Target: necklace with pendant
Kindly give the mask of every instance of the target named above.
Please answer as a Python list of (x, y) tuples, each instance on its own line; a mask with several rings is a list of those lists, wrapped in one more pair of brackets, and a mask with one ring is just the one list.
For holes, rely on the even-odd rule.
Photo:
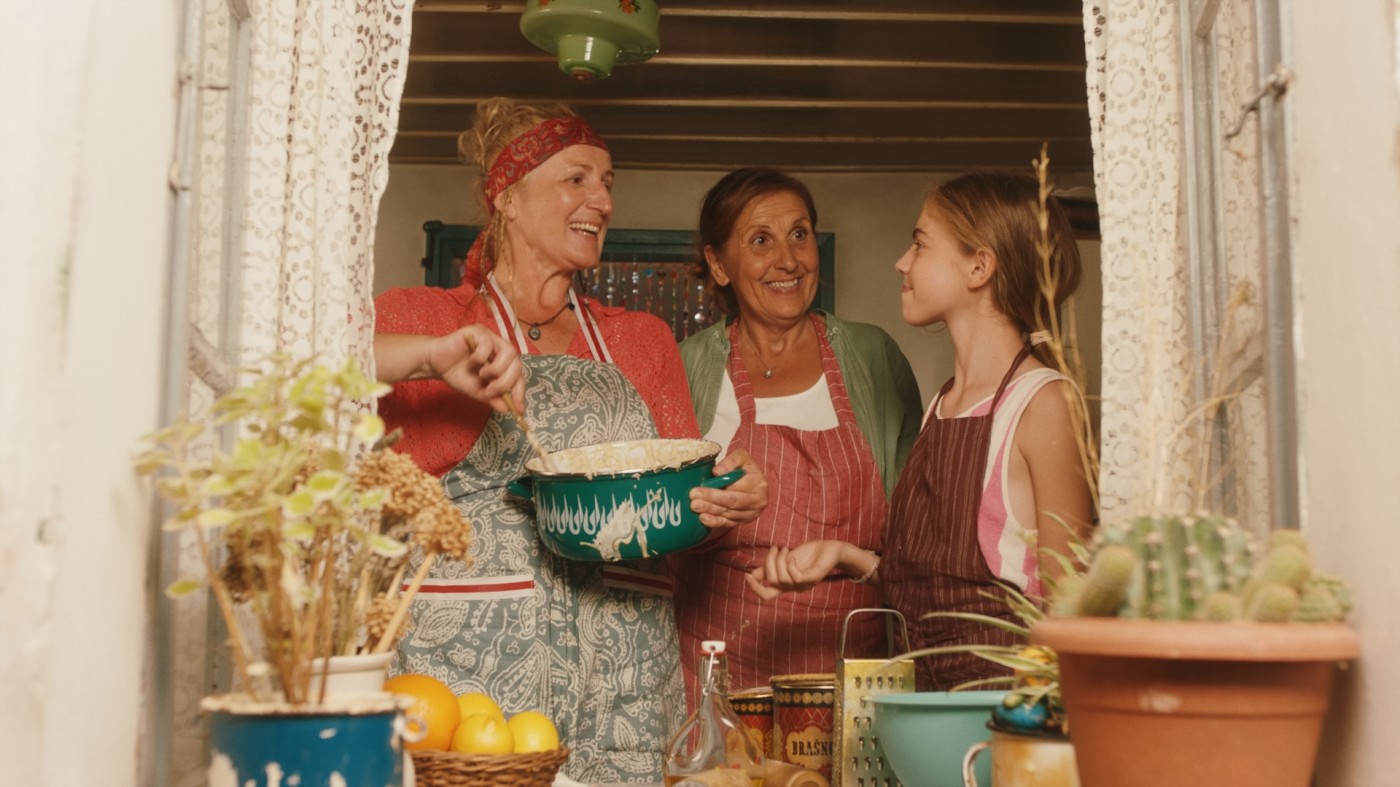
[(766, 379), (772, 379), (774, 372), (774, 366), (769, 364), (763, 357), (757, 343), (747, 331), (744, 331), (744, 335), (748, 340), (760, 362), (765, 368), (762, 376)]
[(532, 341), (536, 341), (540, 340), (542, 333), (541, 328), (551, 323), (563, 313), (567, 309), (572, 310), (574, 307), (572, 301), (566, 301), (566, 303), (548, 319), (538, 322), (532, 322), (524, 319), (517, 316), (517, 320), (528, 327), (527, 334)]

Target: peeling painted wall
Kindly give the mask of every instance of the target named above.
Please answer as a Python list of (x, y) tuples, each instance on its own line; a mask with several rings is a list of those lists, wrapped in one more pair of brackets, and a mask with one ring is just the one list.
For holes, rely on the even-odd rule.
[(1303, 455), (1304, 525), (1320, 565), (1351, 582), (1357, 608), (1351, 620), (1362, 636), (1361, 662), (1342, 674), (1326, 729), (1317, 783), (1329, 787), (1365, 787), (1400, 784), (1392, 749), (1400, 736), (1400, 715), (1394, 702), (1400, 695), (1400, 628), (1395, 625), (1395, 603), (1400, 597), (1400, 515), (1395, 491), (1400, 474), (1400, 414), (1395, 401), (1400, 385), (1400, 0), (1350, 0), (1344, 3), (1295, 2), (1286, 58), (1295, 76), (1287, 96), (1293, 131), (1295, 291), (1300, 303), (1297, 332), (1301, 451)]
[(166, 181), (173, 135), (177, 2), (70, 0), (12, 0), (0, 4), (0, 28), (7, 32), (0, 65), (0, 254), (6, 303), (0, 315), (0, 557), (0, 785), (136, 785), (147, 627), (148, 500), (128, 466), (134, 439), (154, 426), (162, 377), (168, 199)]

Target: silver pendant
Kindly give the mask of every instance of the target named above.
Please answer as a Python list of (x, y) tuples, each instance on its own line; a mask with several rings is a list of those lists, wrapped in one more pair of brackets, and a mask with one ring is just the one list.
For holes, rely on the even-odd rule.
[(764, 374), (764, 379), (771, 379), (773, 375), (773, 369), (767, 368)]
[(527, 333), (530, 339), (536, 341), (540, 339), (542, 334), (539, 325), (531, 325)]

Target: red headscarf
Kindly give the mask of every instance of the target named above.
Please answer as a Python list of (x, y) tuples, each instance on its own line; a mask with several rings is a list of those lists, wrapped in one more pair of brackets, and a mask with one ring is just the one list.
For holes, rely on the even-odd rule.
[[(600, 136), (581, 118), (574, 116), (564, 116), (545, 120), (514, 139), (504, 148), (490, 168), (485, 179), (485, 194), (488, 211), (493, 216), (496, 211), (494, 201), (502, 192), (559, 151), (574, 145), (584, 144), (607, 150), (607, 146)], [(494, 265), (494, 260), (485, 260), (483, 250), (486, 233), (482, 232), (477, 238), (467, 256), (463, 283), (475, 289), (484, 282), (487, 270)]]

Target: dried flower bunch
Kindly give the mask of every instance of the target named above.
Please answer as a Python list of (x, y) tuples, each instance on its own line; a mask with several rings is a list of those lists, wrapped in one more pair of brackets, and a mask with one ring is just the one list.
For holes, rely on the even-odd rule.
[[(266, 675), (275, 674), (284, 700), (299, 705), (313, 700), (313, 660), (327, 656), (386, 651), (398, 638), (409, 603), (438, 554), (466, 560), (472, 531), (433, 478), (407, 457), (389, 449), (382, 420), (366, 406), (389, 389), (366, 376), (352, 359), (336, 370), (315, 362), (275, 354), (262, 368), (245, 370), (248, 383), (216, 399), (206, 419), (184, 419), (147, 437), (149, 445), (135, 460), (138, 472), (156, 475), (157, 489), (174, 507), (165, 529), (192, 531), (204, 566), (204, 577), (177, 579), (166, 592), (176, 598), (208, 585), (228, 627), (235, 666), (243, 687), (258, 699), (269, 698)], [(407, 592), (400, 593), (411, 544), (421, 548), (425, 560)], [(248, 608), (262, 644), (258, 654), (253, 646), (239, 607)]]
[[(1083, 475), (1089, 487), (1095, 520), (1099, 511), (1099, 447), (1093, 431), (1087, 396), (1088, 389), (1084, 362), (1079, 348), (1077, 323), (1071, 294), (1062, 314), (1054, 308), (1036, 312), (1036, 330), (1050, 336), (1045, 346), (1056, 367), (1072, 381), (1072, 387), (1062, 386), (1071, 419), (1072, 432), (1075, 436)], [(1050, 240), (1049, 225), (1050, 215), (1048, 203), (1053, 187), (1048, 174), (1049, 162), (1048, 143), (1043, 143), (1039, 156), (1032, 164), (1038, 185), (1037, 218), (1039, 234), (1034, 244), (1041, 263), (1037, 272), (1037, 282), (1045, 302), (1054, 304), (1061, 287), (1061, 267), (1055, 264), (1053, 246)]]

